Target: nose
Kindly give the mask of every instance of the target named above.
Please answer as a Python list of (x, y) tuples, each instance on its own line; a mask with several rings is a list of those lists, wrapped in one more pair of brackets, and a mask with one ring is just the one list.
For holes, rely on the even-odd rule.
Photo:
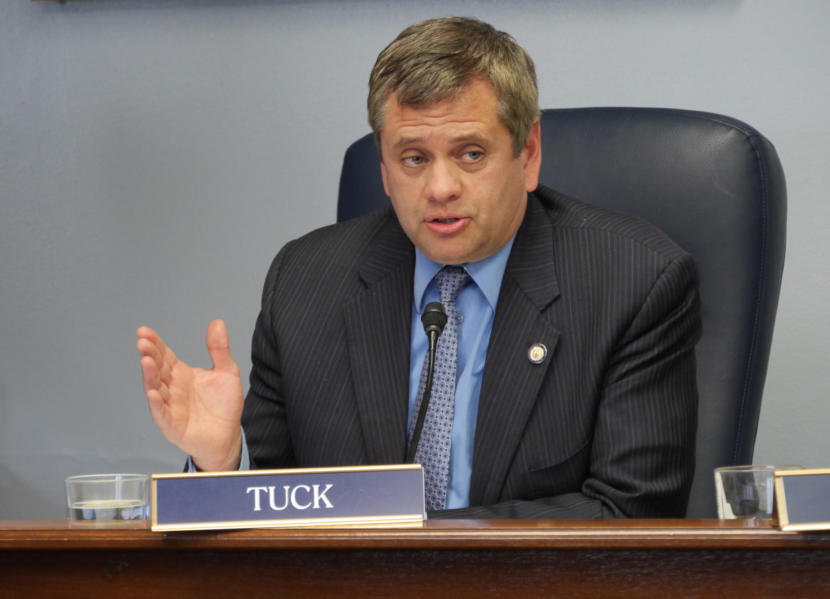
[(448, 160), (435, 160), (432, 164), (429, 170), (427, 180), (427, 187), (426, 191), (430, 201), (441, 202), (448, 202), (458, 198), (461, 192), (461, 179), (457, 167)]

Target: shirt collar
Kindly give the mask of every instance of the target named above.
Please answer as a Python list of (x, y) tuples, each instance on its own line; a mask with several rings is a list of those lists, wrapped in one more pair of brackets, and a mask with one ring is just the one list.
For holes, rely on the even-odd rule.
[[(480, 261), (461, 264), (482, 292), (493, 311), (495, 310), (507, 261), (515, 238), (515, 234), (498, 252)], [(414, 296), (414, 305), (418, 313), (422, 313), (427, 289), (435, 276), (445, 264), (432, 261), (415, 248), (415, 266), (413, 286)]]

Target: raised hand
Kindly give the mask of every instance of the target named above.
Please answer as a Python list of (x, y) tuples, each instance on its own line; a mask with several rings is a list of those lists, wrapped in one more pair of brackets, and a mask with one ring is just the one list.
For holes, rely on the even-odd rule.
[(168, 440), (190, 455), (197, 467), (203, 470), (229, 470), (238, 468), (241, 451), (241, 416), (244, 398), (238, 366), (231, 356), (226, 326), (222, 320), (214, 320), (208, 327), (206, 339), (208, 349), (213, 365), (212, 369), (195, 368), (179, 360), (156, 332), (144, 325), (137, 330), (137, 348), (140, 354), (144, 391), (147, 397), (152, 418)]

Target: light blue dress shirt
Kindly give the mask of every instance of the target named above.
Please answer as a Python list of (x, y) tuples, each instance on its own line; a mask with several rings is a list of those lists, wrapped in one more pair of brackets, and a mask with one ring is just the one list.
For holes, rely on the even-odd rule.
[[(456, 304), (462, 320), (458, 330), (458, 355), (448, 493), (446, 508), (468, 507), (478, 401), (488, 345), (503, 275), (513, 243), (512, 238), (501, 250), (482, 261), (462, 264), (473, 280), (460, 291)], [(416, 250), (412, 311), (410, 368), (409, 423), (412, 420), (417, 400), (421, 374), (428, 347), (428, 341), (420, 318), (426, 305), (440, 298), (433, 278), (444, 265), (432, 261)]]

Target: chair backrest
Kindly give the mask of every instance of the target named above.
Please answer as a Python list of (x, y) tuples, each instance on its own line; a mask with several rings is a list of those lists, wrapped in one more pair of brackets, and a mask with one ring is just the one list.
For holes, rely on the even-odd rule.
[[(728, 117), (702, 112), (653, 108), (586, 108), (542, 111), (542, 183), (587, 202), (652, 221), (695, 257), (699, 269), (703, 333), (697, 349), (699, 404), (696, 473), (687, 513), (688, 517), (716, 517), (713, 470), (718, 465), (751, 464), (784, 261), (786, 218), (786, 188), (782, 169), (773, 145), (749, 125)], [(387, 204), (381, 183), (377, 155), (371, 134), (351, 145), (346, 153), (340, 184), (338, 220), (345, 220)]]

